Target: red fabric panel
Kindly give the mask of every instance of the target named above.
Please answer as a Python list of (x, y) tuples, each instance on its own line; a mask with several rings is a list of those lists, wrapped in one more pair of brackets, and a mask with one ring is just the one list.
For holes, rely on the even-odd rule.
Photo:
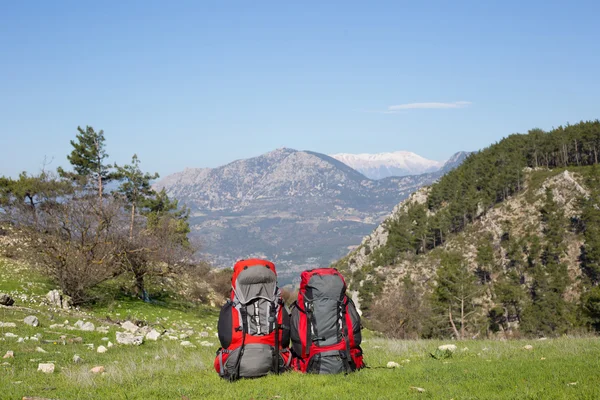
[(352, 348), (356, 347), (356, 344), (354, 336), (352, 319), (351, 318), (349, 313), (348, 312), (348, 301), (346, 296), (344, 300), (345, 314), (345, 320), (347, 328), (350, 348)]
[(346, 285), (345, 280), (341, 274), (334, 268), (317, 268), (319, 269), (308, 270), (301, 273), (300, 291), (304, 290), (309, 281), (312, 276), (317, 275), (338, 275), (341, 279), (345, 287)]

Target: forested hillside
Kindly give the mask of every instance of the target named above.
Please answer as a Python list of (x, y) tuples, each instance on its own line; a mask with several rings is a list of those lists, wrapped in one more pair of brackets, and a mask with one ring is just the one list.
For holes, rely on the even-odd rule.
[(396, 208), (390, 217), (354, 251), (336, 265), (352, 274), (352, 288), (356, 290), (365, 316), (375, 328), (403, 337), (453, 336), (460, 337), (499, 334), (553, 335), (600, 328), (600, 171), (597, 166), (600, 143), (600, 121), (596, 120), (557, 128), (547, 132), (535, 128), (526, 134), (514, 134), (470, 157), (459, 167), (428, 188), (421, 190)]

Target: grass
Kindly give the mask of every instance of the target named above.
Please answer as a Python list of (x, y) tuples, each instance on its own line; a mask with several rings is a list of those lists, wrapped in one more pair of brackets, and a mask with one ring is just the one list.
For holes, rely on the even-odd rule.
[[(25, 270), (15, 271), (14, 265), (0, 261), (0, 292), (11, 292), (19, 305), (32, 309), (0, 308), (0, 321), (16, 323), (17, 328), (0, 328), (0, 357), (8, 350), (14, 351), (16, 357), (0, 361), (0, 399), (19, 399), (25, 396), (59, 399), (238, 399), (387, 399), (406, 398), (429, 399), (573, 399), (600, 399), (600, 341), (596, 338), (564, 338), (543, 340), (442, 342), (438, 341), (396, 341), (378, 337), (370, 332), (365, 332), (366, 341), (363, 347), (369, 368), (350, 375), (328, 376), (302, 375), (294, 372), (231, 383), (219, 379), (212, 366), (218, 341), (215, 336), (217, 314), (215, 309), (183, 307), (179, 305), (172, 309), (167, 301), (159, 305), (151, 305), (129, 298), (118, 298), (91, 310), (73, 310), (68, 313), (50, 310), (39, 302), (51, 285), (43, 280), (31, 278)], [(114, 343), (118, 326), (108, 323), (105, 316), (114, 320), (129, 317), (147, 321), (158, 328), (168, 329), (176, 336), (190, 330), (195, 331), (188, 339), (196, 348), (181, 347), (180, 340), (163, 339), (136, 347), (115, 345), (102, 355), (89, 348), (87, 344), (106, 345), (105, 337)], [(86, 318), (99, 326), (109, 326), (109, 333), (85, 332), (60, 327), (48, 328), (53, 324), (61, 324), (68, 318), (70, 327), (78, 319)], [(442, 343), (454, 343), (459, 347), (451, 358), (438, 360), (429, 355)], [(48, 375), (37, 371), (38, 362), (55, 361), (57, 371)], [(35, 328), (23, 324), (23, 317), (34, 313), (40, 320), (40, 326)], [(38, 340), (27, 340), (17, 344), (17, 338), (4, 337), (7, 331), (24, 338), (39, 336)], [(83, 343), (62, 342), (59, 336), (82, 337)], [(89, 369), (99, 365), (105, 366), (106, 373), (99, 375), (92, 374)], [(75, 364), (72, 360), (74, 353), (84, 358), (83, 364)], [(392, 369), (385, 368), (388, 361), (396, 361), (401, 367)], [(203, 341), (213, 343), (211, 347), (199, 345)], [(38, 353), (35, 347), (42, 347), (47, 353)], [(527, 344), (532, 344), (533, 350), (522, 349)], [(27, 300), (20, 300), (22, 293), (27, 293)], [(201, 337), (200, 332), (207, 332), (210, 337)]]

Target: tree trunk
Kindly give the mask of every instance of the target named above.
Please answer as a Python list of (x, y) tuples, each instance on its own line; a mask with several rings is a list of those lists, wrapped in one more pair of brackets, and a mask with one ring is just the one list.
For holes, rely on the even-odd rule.
[(451, 304), (449, 307), (449, 318), (451, 325), (451, 326), (456, 337), (458, 339), (460, 335), (457, 329), (453, 320), (451, 308)]
[(143, 301), (145, 302), (149, 302), (149, 297), (147, 292), (145, 289), (144, 279), (144, 275), (143, 274), (139, 274), (135, 276), (136, 280), (136, 289), (138, 290), (138, 294)]
[(462, 340), (464, 337), (464, 299), (461, 299), (461, 322), (460, 339)]
[(133, 237), (133, 232), (135, 213), (135, 204), (132, 204), (131, 217), (130, 224), (130, 228), (129, 237), (131, 241)]

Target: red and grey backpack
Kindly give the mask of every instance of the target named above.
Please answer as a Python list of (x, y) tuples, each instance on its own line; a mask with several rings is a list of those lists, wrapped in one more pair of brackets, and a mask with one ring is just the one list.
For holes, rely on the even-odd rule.
[(221, 309), (218, 324), (218, 334), (221, 346), (217, 353), (214, 366), (221, 377), (231, 380), (262, 376), (272, 372), (278, 373), (289, 368), (291, 361), (291, 354), (289, 350), (289, 315), (281, 298), (281, 293), (277, 285), (277, 277), (274, 264), (270, 261), (259, 259), (251, 259), (238, 261), (234, 267), (231, 297)]
[(335, 268), (322, 268), (302, 272), (300, 287), (297, 300), (292, 307), (291, 319), (291, 331), (292, 349), (294, 356), (293, 369), (303, 372), (327, 374), (344, 372), (348, 373), (364, 367), (362, 352), (360, 347), (361, 339), (361, 328), (360, 317), (353, 302), (346, 294), (346, 284), (341, 274)]

